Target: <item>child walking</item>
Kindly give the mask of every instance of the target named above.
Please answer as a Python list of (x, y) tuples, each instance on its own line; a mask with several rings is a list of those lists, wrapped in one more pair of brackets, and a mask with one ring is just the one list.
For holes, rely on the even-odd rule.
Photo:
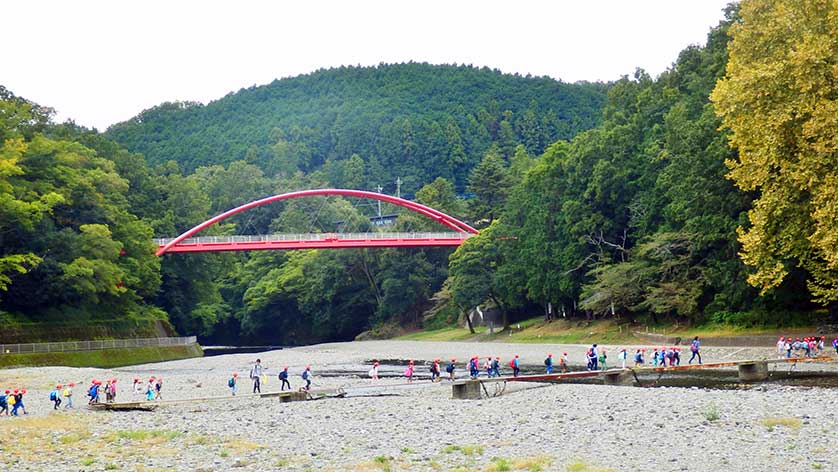
[(238, 375), (237, 372), (233, 372), (231, 378), (229, 378), (227, 384), (230, 389), (232, 396), (236, 396), (237, 392), (237, 379)]
[(279, 373), (278, 378), (281, 382), (281, 390), (285, 390), (286, 385), (290, 391), (291, 390), (290, 381), (289, 383), (288, 376), (288, 366), (284, 366), (284, 370)]

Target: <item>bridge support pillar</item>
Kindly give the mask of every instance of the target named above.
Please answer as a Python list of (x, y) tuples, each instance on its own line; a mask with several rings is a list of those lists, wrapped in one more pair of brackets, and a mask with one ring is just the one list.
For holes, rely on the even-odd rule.
[(306, 392), (299, 391), (295, 391), (285, 395), (281, 395), (279, 398), (280, 402), (284, 403), (285, 402), (303, 401), (307, 400), (308, 396)]
[(614, 371), (608, 371), (605, 373), (603, 375), (604, 384), (609, 385), (633, 385), (634, 381), (633, 376), (630, 371), (626, 370), (616, 370)]
[(739, 364), (738, 369), (739, 380), (743, 382), (751, 382), (764, 380), (768, 378), (768, 364), (764, 361), (757, 362)]
[(481, 382), (476, 380), (467, 380), (469, 381), (455, 382), (452, 386), (453, 399), (457, 399), (478, 400), (482, 398), (481, 391)]

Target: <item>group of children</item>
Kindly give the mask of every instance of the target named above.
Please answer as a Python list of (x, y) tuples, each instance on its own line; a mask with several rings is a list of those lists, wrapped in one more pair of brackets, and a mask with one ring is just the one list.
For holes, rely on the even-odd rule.
[(18, 389), (17, 388), (13, 390), (7, 389), (0, 396), (0, 416), (4, 414), (7, 416), (19, 416), (19, 411), (22, 411), (25, 416), (27, 414), (24, 403), (24, 396), (26, 393), (26, 388)]
[[(825, 347), (825, 336), (811, 336), (802, 338), (798, 337), (793, 340), (792, 337), (784, 337), (780, 336), (776, 345), (779, 358), (806, 357), (817, 357), (823, 354)], [(833, 349), (838, 353), (838, 336), (832, 342)]]
[[(479, 356), (473, 356), (464, 364), (470, 379), (477, 379), (483, 371), (488, 378), (501, 377), (501, 358), (497, 356), (487, 356), (481, 366)], [(653, 349), (653, 353), (649, 364), (656, 367), (679, 366), (681, 361), (680, 347), (662, 347)], [(608, 358), (606, 350), (594, 344), (587, 349), (585, 356), (588, 370), (608, 370), (607, 362)], [(432, 382), (441, 382), (441, 359), (435, 358), (429, 367)], [(692, 363), (697, 357), (699, 365), (701, 361), (699, 337), (695, 337), (690, 346), (692, 356), (688, 362)], [(457, 359), (452, 357), (444, 369), (448, 374), (447, 378), (452, 381), (456, 379)], [(516, 353), (510, 360), (508, 364), (514, 378), (520, 375), (520, 357)], [(646, 348), (638, 348), (634, 355), (634, 366), (646, 365)], [(568, 353), (564, 351), (558, 360), (558, 366), (562, 374), (568, 372)], [(544, 363), (547, 374), (554, 374), (554, 361), (552, 353), (547, 353)], [(625, 368), (628, 361), (628, 350), (623, 348), (618, 351), (617, 358), (620, 364), (620, 368)], [(409, 384), (415, 376), (414, 361), (410, 360), (404, 374)], [(378, 370), (379, 364), (376, 360), (368, 373), (374, 382), (379, 380)]]
[[(250, 376), (253, 383), (253, 393), (261, 393), (261, 386), (267, 382), (267, 377), (261, 364), (261, 360), (259, 358), (251, 369)], [(281, 390), (291, 390), (289, 378), (289, 368), (286, 364), (277, 376), (281, 383)], [(238, 372), (233, 372), (230, 378), (228, 378), (227, 385), (232, 395), (236, 397), (238, 390), (238, 385), (239, 381)], [(313, 376), (310, 365), (307, 365), (301, 375), (302, 380), (306, 382), (305, 386), (300, 388), (307, 391), (310, 390)]]

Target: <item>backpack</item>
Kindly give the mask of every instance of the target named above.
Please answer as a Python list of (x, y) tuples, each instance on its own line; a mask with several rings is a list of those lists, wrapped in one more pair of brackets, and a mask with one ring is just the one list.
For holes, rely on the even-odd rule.
[(306, 380), (309, 378), (309, 370), (308, 372), (307, 370), (302, 373), (302, 377), (305, 381)]
[(71, 392), (69, 388), (65, 388), (62, 394), (65, 397), (69, 397), (71, 394)]
[(451, 373), (454, 371), (454, 364), (448, 364), (446, 368), (446, 372)]
[(509, 367), (514, 369), (515, 367), (515, 360), (513, 359), (514, 360), (510, 360), (509, 365)]
[(436, 369), (435, 370), (435, 366), (433, 363), (430, 367), (429, 371), (432, 373), (435, 373)]
[(228, 379), (228, 387), (230, 387), (231, 388), (235, 386), (235, 380), (233, 378), (229, 378), (231, 379)]
[(50, 401), (56, 401), (57, 399), (57, 391), (53, 390), (55, 391), (51, 391), (50, 394), (49, 399), (50, 397)]
[(545, 365), (549, 365), (550, 364), (549, 359), (550, 358), (545, 358), (544, 363)]

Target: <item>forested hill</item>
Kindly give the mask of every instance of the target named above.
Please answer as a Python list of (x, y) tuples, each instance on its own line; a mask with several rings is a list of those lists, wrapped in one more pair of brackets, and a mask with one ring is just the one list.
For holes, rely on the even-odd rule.
[(340, 175), (340, 163), (356, 153), (366, 163), (366, 182), (352, 182), (368, 188), (402, 178), (405, 192), (412, 192), (437, 177), (446, 177), (462, 192), (469, 171), (495, 142), (507, 159), (514, 151), (515, 144), (522, 143), (530, 155), (537, 155), (556, 140), (568, 140), (579, 132), (597, 126), (606, 99), (607, 85), (598, 83), (567, 84), (548, 78), (503, 74), (496, 70), (466, 66), (407, 63), (366, 67), (342, 67), (279, 80), (267, 85), (244, 89), (206, 105), (190, 102), (165, 103), (140, 113), (135, 119), (112, 126), (106, 134), (132, 151), (142, 153), (152, 165), (174, 159), (187, 174), (198, 167), (245, 160), (258, 166), (269, 175), (311, 172), (326, 165), (332, 175)]

